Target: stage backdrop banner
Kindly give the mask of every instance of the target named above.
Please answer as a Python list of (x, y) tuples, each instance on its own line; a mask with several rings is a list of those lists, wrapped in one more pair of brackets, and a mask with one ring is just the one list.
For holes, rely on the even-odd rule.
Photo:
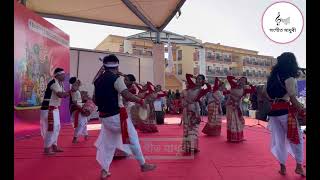
[[(14, 2), (14, 94), (15, 116), (15, 131), (20, 128), (22, 130), (28, 128), (28, 124), (36, 123), (39, 124), (40, 113), (39, 109), (43, 98), (47, 83), (52, 79), (53, 72), (55, 68), (60, 67), (64, 69), (66, 73), (65, 90), (69, 89), (68, 79), (69, 79), (70, 60), (69, 47), (69, 36), (65, 33), (41, 17), (34, 13), (15, 1)], [(69, 111), (69, 99), (64, 99), (60, 107), (60, 116), (62, 122), (68, 122), (70, 118)], [(19, 116), (22, 114), (29, 114), (29, 117)]]
[(297, 83), (298, 92), (298, 96), (302, 97), (306, 97), (306, 80), (298, 80)]

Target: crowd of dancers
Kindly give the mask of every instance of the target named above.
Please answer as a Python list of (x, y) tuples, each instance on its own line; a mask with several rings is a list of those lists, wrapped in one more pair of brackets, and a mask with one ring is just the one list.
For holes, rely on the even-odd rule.
[[(168, 92), (164, 91), (160, 85), (155, 86), (150, 82), (143, 84), (136, 83), (135, 75), (119, 73), (119, 59), (114, 55), (109, 55), (103, 58), (103, 64), (93, 81), (95, 87), (92, 99), (86, 94), (80, 92), (81, 81), (75, 77), (70, 78), (71, 89), (66, 92), (62, 84), (65, 79), (64, 69), (58, 68), (54, 70), (54, 79), (48, 83), (41, 109), (41, 133), (44, 139), (44, 154), (51, 155), (63, 151), (57, 144), (60, 128), (59, 108), (62, 98), (70, 98), (70, 105), (71, 119), (74, 129), (73, 143), (78, 143), (80, 135), (86, 140), (89, 138), (87, 128), (88, 116), (95, 111), (97, 106), (101, 123), (100, 133), (95, 143), (97, 150), (96, 158), (101, 167), (101, 178), (105, 179), (111, 175), (109, 168), (113, 158), (117, 156), (126, 156), (132, 154), (139, 163), (142, 172), (154, 170), (157, 165), (146, 163), (140, 146), (137, 130), (143, 133), (158, 133), (157, 118), (163, 116), (155, 105), (155, 101), (167, 96)], [(182, 150), (184, 154), (199, 153), (198, 137), (201, 118), (199, 100), (205, 96), (208, 98), (208, 120), (201, 132), (209, 136), (220, 136), (222, 115), (221, 102), (226, 96), (227, 141), (231, 143), (239, 143), (245, 141), (244, 132), (245, 121), (241, 109), (242, 98), (247, 95), (256, 91), (255, 87), (249, 83), (245, 77), (238, 78), (231, 76), (226, 77), (231, 88), (226, 90), (226, 84), (216, 77), (213, 86), (207, 82), (204, 75), (196, 75), (186, 74), (186, 88), (181, 93), (181, 114), (183, 133)], [(272, 152), (280, 163), (280, 173), (284, 176), (286, 172), (285, 165), (286, 157), (288, 152), (293, 153), (297, 161), (296, 174), (305, 175), (302, 167), (303, 147), (302, 135), (299, 130), (299, 124), (296, 123), (294, 113), (299, 112), (300, 114), (304, 112), (304, 108), (294, 100), (295, 93), (292, 89), (295, 84), (296, 72), (298, 67), (294, 55), (289, 53), (278, 56), (278, 63), (272, 70), (264, 95), (273, 102), (269, 116), (269, 123), (272, 134)], [(284, 66), (288, 61), (291, 69)], [(274, 87), (282, 88), (281, 92)]]

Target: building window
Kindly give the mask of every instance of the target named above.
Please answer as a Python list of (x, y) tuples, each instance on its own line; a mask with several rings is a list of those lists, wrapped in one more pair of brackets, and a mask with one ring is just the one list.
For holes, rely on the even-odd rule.
[(207, 57), (210, 58), (212, 57), (212, 53), (211, 52), (207, 52)]
[(246, 70), (246, 76), (249, 76), (250, 72), (249, 74), (249, 70)]
[(182, 64), (178, 64), (178, 75), (182, 75)]
[(174, 64), (174, 67), (173, 72), (177, 73), (177, 64)]
[(264, 63), (262, 59), (260, 62), (260, 66), (264, 66)]
[(231, 62), (231, 54), (229, 53), (224, 53), (223, 55), (223, 59), (227, 62)]
[(207, 66), (207, 68), (208, 72), (212, 72), (213, 68), (212, 70), (212, 66)]
[(226, 68), (224, 68), (224, 74), (227, 75), (228, 75), (228, 69)]
[(182, 60), (182, 50), (178, 50), (178, 59), (177, 57), (178, 61), (180, 61)]
[(222, 60), (222, 56), (221, 53), (217, 52), (214, 54), (216, 55), (216, 59), (221, 61)]
[(252, 60), (254, 60), (250, 57), (249, 56), (247, 60), (248, 64), (252, 64), (253, 63)]

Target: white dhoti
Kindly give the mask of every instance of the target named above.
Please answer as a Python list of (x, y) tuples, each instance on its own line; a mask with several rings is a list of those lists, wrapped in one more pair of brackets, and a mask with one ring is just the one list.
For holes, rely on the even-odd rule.
[[(74, 137), (78, 137), (82, 135), (83, 136), (87, 136), (88, 134), (87, 129), (88, 117), (83, 116), (80, 112), (78, 118), (78, 127), (75, 128), (74, 133)], [(76, 111), (74, 111), (71, 116), (71, 122), (74, 124), (75, 115)]]
[(101, 167), (106, 171), (109, 172), (109, 168), (115, 153), (116, 149), (122, 150), (128, 154), (134, 154), (135, 158), (138, 160), (140, 165), (143, 165), (145, 162), (141, 149), (139, 141), (138, 135), (133, 125), (129, 116), (127, 120), (129, 138), (130, 140), (130, 144), (123, 144), (122, 141), (120, 122), (120, 114), (113, 116), (105, 118), (100, 118), (102, 124), (100, 133), (95, 145), (97, 149), (97, 153), (96, 158)]
[(275, 116), (269, 117), (269, 120), (268, 127), (272, 134), (271, 141), (271, 151), (276, 158), (277, 158), (280, 163), (285, 165), (286, 160), (287, 162), (288, 153), (292, 155), (295, 159), (297, 163), (302, 164), (303, 162), (303, 134), (299, 126), (298, 125), (299, 140), (300, 144), (292, 144), (287, 137), (288, 125), (288, 115), (283, 115), (281, 116)]
[(53, 145), (57, 145), (58, 138), (60, 130), (60, 118), (59, 111), (58, 109), (54, 109), (53, 112), (53, 116), (54, 122), (53, 131), (48, 131), (48, 111), (50, 110), (41, 110), (40, 113), (40, 124), (41, 136), (43, 137), (44, 141), (44, 147), (47, 148), (51, 147)]

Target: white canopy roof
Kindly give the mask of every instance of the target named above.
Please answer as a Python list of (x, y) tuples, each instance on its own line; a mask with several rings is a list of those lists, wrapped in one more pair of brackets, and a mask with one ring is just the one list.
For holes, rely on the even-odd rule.
[(22, 0), (22, 3), (28, 8), (44, 17), (89, 23), (122, 27), (135, 29), (155, 31), (157, 32), (162, 31), (175, 15), (179, 12), (180, 15), (180, 9), (186, 0)]
[(158, 33), (149, 31), (145, 32), (144, 32), (133, 35), (132, 36), (128, 36), (127, 39), (139, 39), (150, 40), (154, 42), (163, 42), (167, 43), (170, 41), (171, 43), (188, 45), (202, 47), (202, 43), (201, 41), (194, 38), (188, 37), (190, 36), (185, 36), (174, 33), (168, 31), (164, 31), (160, 32), (158, 37), (157, 35)]

